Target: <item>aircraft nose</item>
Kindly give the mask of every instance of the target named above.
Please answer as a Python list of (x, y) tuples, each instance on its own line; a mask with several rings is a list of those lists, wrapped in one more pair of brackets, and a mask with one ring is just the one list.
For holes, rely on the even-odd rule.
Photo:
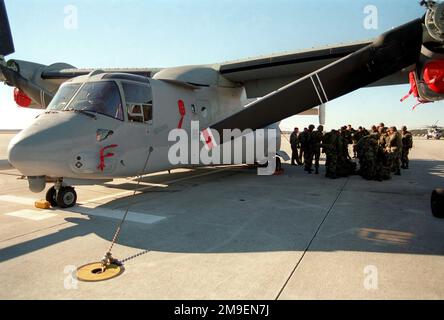
[(10, 163), (25, 176), (38, 176), (47, 175), (49, 170), (62, 166), (63, 162), (58, 161), (67, 151), (67, 147), (54, 131), (52, 128), (40, 128), (33, 126), (23, 130), (12, 139), (8, 147), (7, 156)]
[(23, 174), (29, 176), (39, 175), (38, 170), (39, 164), (40, 166), (42, 162), (37, 160), (42, 160), (38, 152), (38, 148), (34, 147), (36, 146), (35, 140), (34, 142), (32, 138), (21, 138), (18, 136), (10, 142), (8, 148), (7, 155), (9, 163), (17, 169)]
[(24, 144), (20, 142), (21, 141), (13, 143), (12, 140), (8, 147), (7, 155), (9, 163), (13, 165), (13, 166), (17, 168), (25, 159), (26, 161), (26, 156), (24, 155), (28, 154), (26, 146), (22, 145)]
[[(98, 147), (96, 138), (97, 132), (96, 122), (90, 118), (83, 115), (69, 112), (62, 112), (54, 114), (42, 114), (28, 127), (22, 131), (12, 139), (8, 147), (8, 160), (16, 169), (26, 176), (36, 177), (40, 176), (59, 177), (69, 178), (81, 174), (94, 172), (97, 167), (97, 162), (99, 158)], [(107, 119), (103, 119), (100, 124), (115, 130), (114, 122), (107, 122)], [(108, 164), (107, 168), (111, 170), (112, 166)]]
[(15, 143), (11, 143), (8, 147), (8, 159), (9, 163), (17, 169), (24, 174), (28, 176), (28, 180), (29, 188), (32, 192), (40, 192), (44, 190), (46, 185), (46, 180), (45, 175), (38, 175), (33, 173), (31, 164), (29, 159), (33, 158), (29, 156), (30, 154), (30, 149), (27, 145), (26, 141), (16, 141)]

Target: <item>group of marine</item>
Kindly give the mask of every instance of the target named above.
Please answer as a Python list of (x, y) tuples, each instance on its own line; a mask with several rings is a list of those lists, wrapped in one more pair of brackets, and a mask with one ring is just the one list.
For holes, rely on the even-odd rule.
[[(360, 127), (356, 130), (350, 125), (342, 127), (338, 130), (334, 129), (325, 133), (322, 124), (315, 130), (315, 126), (311, 125), (300, 132), (296, 127), (290, 137), (292, 152), (291, 165), (304, 165), (304, 170), (308, 173), (313, 173), (313, 159), (315, 174), (319, 174), (319, 162), (321, 153), (326, 153), (326, 171), (325, 176), (332, 179), (357, 174), (361, 175), (364, 179), (380, 181), (391, 179), (391, 174), (401, 175), (401, 169), (409, 169), (409, 152), (413, 145), (413, 137), (404, 125), (400, 133), (395, 126), (386, 128), (383, 122), (377, 126), (373, 125), (370, 130)], [(348, 152), (350, 144), (352, 148), (353, 156)], [(359, 170), (356, 163), (353, 159), (359, 159)]]

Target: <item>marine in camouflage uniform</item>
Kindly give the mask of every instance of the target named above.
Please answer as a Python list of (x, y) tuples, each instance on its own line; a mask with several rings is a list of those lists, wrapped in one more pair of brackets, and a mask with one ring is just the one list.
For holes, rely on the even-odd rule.
[(378, 128), (378, 126), (377, 128), (374, 124), (371, 128), (370, 135), (374, 137), (376, 137), (377, 141), (378, 139), (379, 141), (380, 135)]
[(356, 146), (360, 166), (359, 173), (364, 179), (371, 180), (378, 180), (377, 171), (378, 142), (377, 135), (373, 134), (369, 134), (369, 135), (362, 137), (358, 142)]
[(339, 135), (338, 131), (333, 129), (329, 132), (325, 133), (323, 137), (322, 147), (323, 151), (326, 155), (326, 172), (325, 176), (332, 179), (336, 179), (338, 177), (337, 172), (338, 148)]
[(299, 137), (300, 149), (299, 158), (301, 162), (301, 164), (305, 157), (304, 151), (307, 147), (306, 145), (308, 142), (308, 134), (309, 136), (308, 128), (304, 128), (304, 130), (299, 134), (298, 139)]
[(348, 147), (349, 143), (348, 135), (342, 132), (338, 136), (338, 140), (337, 147), (338, 151), (337, 170), (337, 175), (341, 177), (346, 177), (352, 174), (355, 174), (356, 164), (352, 161), (348, 151)]
[(396, 175), (401, 175), (400, 168), (401, 163), (402, 145), (402, 138), (401, 134), (397, 131), (396, 127), (390, 127), (389, 132), (389, 136), (388, 143), (386, 147), (387, 152), (391, 160), (392, 164), (392, 171)]
[(392, 165), (390, 157), (386, 152), (386, 148), (389, 142), (389, 136), (387, 132), (387, 128), (380, 126), (378, 128), (379, 137), (378, 142), (378, 147), (376, 164), (377, 168), (377, 180), (381, 181), (386, 180), (391, 178), (390, 174)]
[(342, 126), (340, 132), (342, 137), (342, 141), (344, 144), (345, 148), (343, 149), (344, 153), (343, 155), (347, 158), (345, 159), (351, 159), (351, 158), (348, 151), (348, 144), (352, 144), (352, 132), (346, 128), (348, 127), (346, 126)]
[(308, 131), (306, 135), (304, 135), (304, 141), (300, 140), (302, 145), (304, 146), (304, 151), (303, 149), (304, 155), (304, 163), (305, 167), (304, 170), (311, 174), (313, 172), (312, 167), (313, 158), (314, 154), (314, 144), (312, 143), (313, 137), (313, 131), (315, 127), (314, 125), (310, 125), (308, 129)]
[[(291, 164), (292, 165), (302, 165), (301, 159), (299, 157), (299, 153), (298, 148), (300, 148), (299, 134), (299, 130), (298, 128), (294, 128), (294, 130), (290, 136), (290, 142), (292, 151)], [(295, 162), (296, 160), (296, 164)]]
[(381, 145), (378, 144), (376, 162), (376, 180), (380, 181), (385, 180), (387, 180), (391, 178), (391, 164), (386, 153), (384, 149)]
[(386, 143), (387, 145), (388, 139), (387, 128), (385, 127), (379, 127), (378, 130), (379, 136), (378, 143), (384, 150), (386, 147)]
[(311, 138), (310, 142), (313, 153), (315, 163), (314, 164), (315, 170), (315, 174), (319, 174), (319, 163), (321, 151), (321, 147), (324, 134), (323, 131), (323, 126), (319, 125), (317, 129), (317, 131), (313, 131), (311, 134)]
[(402, 143), (401, 168), (406, 169), (410, 168), (409, 167), (409, 159), (408, 157), (410, 149), (413, 147), (413, 139), (412, 134), (408, 131), (406, 126), (402, 126)]
[(364, 129), (360, 126), (357, 131), (354, 132), (352, 137), (353, 147), (353, 158), (357, 158), (357, 154), (356, 147), (357, 142), (365, 135), (366, 135)]

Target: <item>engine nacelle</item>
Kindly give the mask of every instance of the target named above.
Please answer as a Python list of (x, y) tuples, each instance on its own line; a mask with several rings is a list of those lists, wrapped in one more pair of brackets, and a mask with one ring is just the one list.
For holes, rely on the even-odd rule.
[(430, 102), (444, 100), (444, 59), (440, 59), (438, 60), (432, 60), (425, 63), (417, 72), (417, 82), (418, 94), (421, 99)]
[(45, 71), (55, 71), (67, 68), (74, 68), (70, 65), (62, 63), (58, 63), (48, 66), (43, 65), (26, 61), (16, 60), (9, 60), (6, 66), (0, 66), (1, 80), (5, 81), (9, 86), (17, 88), (20, 91), (14, 90), (14, 99), (19, 106), (35, 109), (45, 109), (48, 105), (60, 86), (67, 79), (43, 79), (41, 74)]
[(32, 99), (28, 96), (21, 90), (17, 88), (14, 88), (14, 100), (19, 107), (23, 107), (26, 108), (30, 107), (31, 103), (32, 103)]
[(435, 49), (429, 49), (425, 44), (421, 50), (420, 58), (414, 69), (419, 101), (430, 102), (439, 101), (444, 99), (444, 54)]
[(409, 77), (411, 89), (408, 95), (401, 100), (402, 101), (406, 99), (410, 94), (417, 98), (418, 103), (415, 107), (419, 104), (444, 100), (444, 54), (431, 50), (424, 45), (421, 50), (421, 55), (414, 69), (410, 73)]
[(444, 94), (444, 60), (435, 60), (426, 64), (423, 70), (423, 77), (425, 82), (432, 91), (439, 94)]
[(13, 95), (14, 100), (17, 106), (22, 108), (33, 109), (45, 109), (45, 106), (43, 106), (32, 99), (22, 90), (18, 88), (14, 88)]

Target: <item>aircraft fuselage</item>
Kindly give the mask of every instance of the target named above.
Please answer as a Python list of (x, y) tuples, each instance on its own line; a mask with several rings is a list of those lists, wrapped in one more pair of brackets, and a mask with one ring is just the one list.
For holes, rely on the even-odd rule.
[[(197, 124), (199, 132), (212, 123), (242, 109), (245, 96), (243, 88), (185, 86), (171, 82), (130, 75), (100, 73), (76, 78), (63, 84), (47, 109), (13, 139), (8, 147), (8, 158), (10, 163), (24, 175), (32, 178), (36, 181), (44, 181), (46, 177), (80, 179), (108, 179), (133, 176), (181, 167), (209, 165), (200, 159), (193, 161), (192, 143), (188, 140), (186, 160), (181, 163), (175, 163), (169, 160), (171, 147), (178, 142), (176, 138), (171, 138), (171, 130), (176, 129), (183, 129), (190, 141)], [(219, 164), (246, 163), (245, 145), (242, 149), (243, 156), (230, 152), (230, 159), (220, 157)], [(198, 150), (203, 150), (205, 144), (201, 141), (198, 146)], [(280, 139), (278, 134), (276, 145), (279, 150)], [(41, 187), (33, 187), (34, 191), (40, 191)]]

